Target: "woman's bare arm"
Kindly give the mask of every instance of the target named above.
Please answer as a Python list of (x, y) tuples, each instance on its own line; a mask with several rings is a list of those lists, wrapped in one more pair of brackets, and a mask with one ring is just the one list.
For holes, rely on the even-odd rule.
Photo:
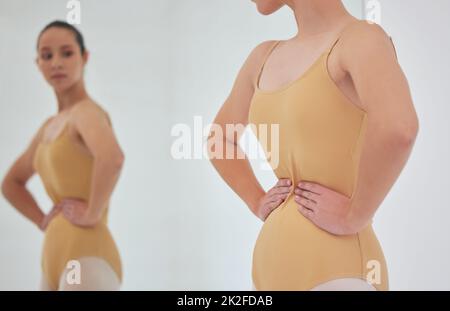
[(247, 125), (248, 113), (251, 100), (254, 93), (254, 83), (258, 69), (261, 65), (264, 56), (273, 42), (269, 41), (257, 46), (248, 57), (239, 72), (229, 95), (215, 118), (214, 123), (221, 128), (222, 137), (217, 137), (217, 133), (210, 132), (209, 139), (209, 144), (223, 143), (223, 150), (218, 153), (216, 149), (213, 153), (223, 155), (222, 159), (212, 157), (210, 152), (210, 159), (214, 167), (225, 181), (233, 190), (248, 206), (253, 213), (259, 217), (258, 212), (258, 205), (260, 200), (266, 193), (257, 180), (254, 174), (247, 157), (241, 158), (234, 157), (230, 159), (226, 159), (226, 150), (230, 148), (242, 154), (244, 153), (239, 146), (238, 141), (242, 134), (242, 131), (234, 133), (226, 133), (226, 124), (241, 126), (241, 129)]
[(34, 175), (35, 171), (33, 167), (33, 160), (37, 146), (41, 140), (43, 131), (50, 120), (49, 118), (40, 128), (33, 138), (31, 142), (27, 148), (14, 163), (4, 178), (2, 185), (2, 192), (6, 199), (24, 216), (41, 229), (41, 225), (45, 216), (45, 215), (39, 207), (36, 201), (26, 187), (28, 180)]
[(409, 157), (418, 132), (419, 122), (413, 104), (407, 80), (397, 60), (395, 48), (384, 30), (377, 24), (368, 24), (356, 28), (343, 37), (341, 64), (342, 68), (350, 74), (364, 109), (367, 113), (367, 128), (360, 161), (358, 181), (351, 204), (349, 220), (355, 226), (357, 231), (369, 223), (390, 189), (400, 174)]
[(87, 100), (77, 104), (73, 111), (72, 121), (76, 129), (80, 134), (86, 146), (93, 155), (94, 161), (91, 186), (90, 199), (87, 203), (87, 212), (86, 217), (93, 219), (99, 220), (105, 207), (108, 205), (110, 197), (119, 177), (124, 160), (124, 155), (118, 143), (107, 115), (101, 108), (91, 101)]

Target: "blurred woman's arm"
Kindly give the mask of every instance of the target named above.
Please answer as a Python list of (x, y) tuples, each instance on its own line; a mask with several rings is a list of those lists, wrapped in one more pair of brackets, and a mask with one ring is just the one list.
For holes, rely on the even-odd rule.
[(42, 226), (45, 215), (38, 205), (32, 194), (28, 190), (26, 186), (29, 179), (34, 175), (35, 171), (33, 165), (33, 160), (36, 149), (41, 139), (43, 130), (50, 119), (48, 119), (35, 135), (27, 148), (14, 163), (5, 176), (2, 183), (2, 192), (4, 196), (19, 212), (42, 230), (44, 229)]
[(64, 213), (69, 220), (76, 225), (87, 226), (95, 225), (101, 218), (104, 209), (108, 206), (110, 197), (119, 178), (124, 160), (124, 155), (118, 143), (112, 128), (109, 118), (106, 113), (93, 102), (87, 100), (78, 104), (73, 110), (72, 121), (75, 127), (94, 159), (89, 202), (82, 206), (78, 201), (64, 200), (61, 205)]

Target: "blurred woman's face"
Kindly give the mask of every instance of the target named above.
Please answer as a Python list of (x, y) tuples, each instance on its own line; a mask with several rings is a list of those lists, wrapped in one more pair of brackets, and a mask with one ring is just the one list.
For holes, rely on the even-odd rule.
[(259, 12), (264, 15), (269, 15), (277, 11), (282, 7), (285, 5), (285, 4), (283, 0), (252, 0), (256, 5)]
[(88, 54), (86, 50), (82, 56), (81, 50), (75, 39), (75, 35), (69, 30), (62, 28), (52, 27), (42, 33), (38, 43), (38, 52), (37, 63), (40, 70), (47, 82), (54, 88), (56, 92), (63, 92), (71, 87), (82, 79), (85, 63), (86, 65)]

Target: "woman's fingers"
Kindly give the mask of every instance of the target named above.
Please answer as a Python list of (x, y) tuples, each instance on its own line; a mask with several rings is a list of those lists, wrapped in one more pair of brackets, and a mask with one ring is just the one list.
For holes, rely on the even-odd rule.
[(72, 220), (72, 219), (74, 215), (74, 208), (73, 204), (66, 202), (68, 201), (63, 201), (63, 203), (61, 205), (62, 211), (64, 215), (67, 219)]
[(57, 206), (54, 206), (47, 217), (48, 218), (48, 222), (52, 221), (50, 220), (53, 219), (61, 210), (61, 208)]
[(273, 188), (272, 193), (275, 194), (283, 194), (287, 193), (286, 194), (290, 192), (293, 188), (292, 186), (281, 186), (283, 187), (279, 187)]
[(288, 194), (282, 194), (280, 195), (274, 195), (270, 197), (267, 198), (266, 204), (265, 204), (267, 209), (271, 212), (282, 204), (285, 200)]
[(59, 206), (65, 218), (71, 222), (73, 224), (78, 224), (80, 219), (85, 211), (86, 208), (84, 204), (84, 201), (77, 199), (65, 198), (60, 202)]
[(272, 202), (269, 202), (267, 205), (270, 211), (272, 211), (278, 207), (282, 202), (283, 200), (280, 199)]
[(77, 200), (65, 199), (60, 203), (60, 206), (62, 210), (65, 215), (72, 215), (78, 210), (79, 210), (80, 205), (77, 205)]
[(290, 179), (280, 179), (275, 186), (276, 187), (291, 186), (291, 184), (292, 184)]
[(55, 216), (60, 212), (61, 212), (61, 208), (59, 204), (55, 204), (50, 211), (44, 218), (40, 227), (42, 231), (45, 231), (48, 225)]
[(260, 210), (263, 211), (263, 217), (261, 217), (264, 221), (272, 211), (278, 207), (287, 197), (293, 188), (292, 183), (290, 179), (279, 179), (273, 188), (270, 189), (262, 199), (260, 202), (260, 206), (261, 206)]
[(292, 190), (293, 186), (291, 185), (291, 181), (288, 179), (280, 179), (277, 183), (273, 188), (269, 190), (265, 203), (268, 205), (271, 210), (279, 206), (287, 197)]
[(312, 220), (312, 219), (314, 215), (314, 211), (301, 205), (298, 206), (298, 211), (302, 214), (307, 218)]
[(280, 201), (269, 202), (263, 205), (263, 210), (267, 211), (265, 212), (264, 213), (263, 220), (264, 222), (267, 218), (273, 211), (275, 209), (281, 204), (282, 200), (278, 200)]
[(54, 205), (51, 211), (51, 213), (55, 214), (60, 212), (62, 209), (60, 205), (58, 204), (56, 205)]
[(294, 191), (296, 197), (302, 197), (302, 198), (316, 202), (319, 200), (319, 195), (316, 193), (305, 190), (302, 190), (298, 188), (297, 187)]
[(288, 194), (292, 191), (293, 187), (294, 186), (288, 185), (284, 185), (277, 185), (269, 190), (267, 194), (269, 195), (267, 196), (271, 196), (283, 194)]
[(54, 206), (47, 217), (47, 221), (46, 225), (48, 225), (53, 218), (61, 211), (61, 208), (58, 206)]
[(299, 205), (309, 210), (311, 210), (311, 212), (315, 212), (314, 211), (316, 207), (316, 202), (312, 201), (313, 200), (306, 199), (303, 197), (297, 196), (297, 194), (294, 198), (295, 202)]
[(70, 213), (67, 209), (63, 209), (62, 211), (64, 216), (68, 219), (72, 218), (71, 217), (71, 211)]
[(284, 194), (275, 194), (268, 197), (266, 202), (268, 203), (275, 202), (279, 200), (285, 200), (288, 194), (288, 193)]

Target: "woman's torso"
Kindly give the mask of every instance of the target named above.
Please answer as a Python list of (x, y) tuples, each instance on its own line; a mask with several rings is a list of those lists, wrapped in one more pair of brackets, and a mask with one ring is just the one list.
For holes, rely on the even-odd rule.
[[(53, 204), (58, 204), (65, 198), (79, 199), (88, 202), (91, 194), (91, 188), (94, 159), (89, 149), (84, 143), (81, 136), (75, 128), (69, 112), (64, 115), (60, 115), (53, 117), (43, 130), (42, 138), (36, 149), (33, 161), (33, 165), (43, 184), (45, 189)], [(63, 215), (60, 214), (53, 219), (52, 223), (62, 222)], [(107, 208), (103, 214), (102, 222), (106, 224), (107, 216)], [(47, 228), (47, 232), (51, 229), (52, 228)]]
[[(364, 140), (367, 123), (367, 115), (365, 111), (353, 103), (342, 91), (330, 75), (327, 66), (327, 60), (334, 45), (318, 58), (297, 80), (273, 91), (264, 91), (259, 88), (259, 76), (255, 84), (255, 92), (251, 102), (248, 121), (260, 141), (277, 178), (289, 178), (295, 187), (302, 180), (318, 183), (352, 198), (357, 181), (361, 151)], [(360, 274), (364, 275), (371, 258), (378, 261), (383, 271), (381, 288), (387, 288), (387, 276), (383, 253), (370, 224), (356, 235), (336, 236), (323, 230), (304, 217), (297, 209), (292, 190), (286, 200), (268, 216), (260, 232), (254, 249), (253, 266), (253, 277), (257, 289), (280, 289), (305, 288), (329, 277)], [(278, 125), (278, 131), (272, 131), (274, 125)]]

